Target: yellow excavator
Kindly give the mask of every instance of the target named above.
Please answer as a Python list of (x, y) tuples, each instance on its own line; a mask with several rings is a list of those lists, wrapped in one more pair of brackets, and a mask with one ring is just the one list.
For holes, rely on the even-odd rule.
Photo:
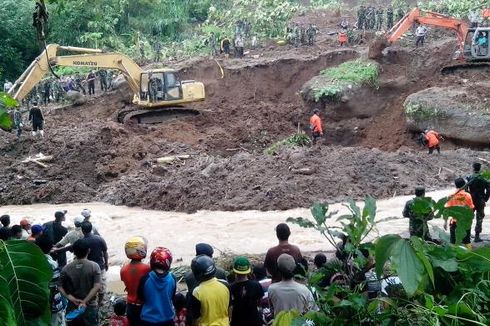
[[(122, 122), (130, 120), (140, 123), (158, 123), (173, 117), (184, 115), (196, 115), (197, 111), (184, 108), (186, 104), (205, 100), (205, 89), (203, 83), (192, 80), (180, 81), (175, 70), (167, 68), (143, 71), (131, 58), (119, 53), (107, 53), (99, 49), (72, 47), (51, 44), (46, 46), (45, 51), (38, 56), (18, 79), (8, 93), (19, 102), (24, 99), (27, 95), (42, 79), (45, 74), (49, 72), (53, 66), (83, 67), (93, 69), (117, 69), (123, 74), (133, 93), (133, 103), (138, 107), (122, 111), (117, 118)], [(58, 55), (62, 51), (76, 54), (64, 55)]]

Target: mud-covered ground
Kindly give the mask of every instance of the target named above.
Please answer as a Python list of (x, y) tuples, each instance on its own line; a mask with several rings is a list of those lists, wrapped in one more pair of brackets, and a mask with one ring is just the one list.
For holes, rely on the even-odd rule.
[[(438, 70), (450, 61), (456, 40), (443, 33), (441, 38), (431, 40), (425, 49), (398, 46), (392, 47), (380, 61), (382, 70), (378, 88), (365, 90), (359, 97), (350, 99), (348, 104), (364, 111), (362, 115), (354, 114), (341, 104), (335, 107), (323, 104), (304, 103), (298, 93), (303, 84), (324, 69), (366, 54), (366, 46), (337, 49), (334, 36), (329, 36), (328, 32), (335, 29), (336, 18), (326, 13), (319, 44), (312, 47), (269, 46), (250, 52), (245, 59), (217, 60), (223, 68), (223, 76), (216, 61), (204, 57), (169, 64), (180, 70), (184, 78), (199, 80), (206, 84), (207, 101), (190, 106), (201, 111), (199, 116), (185, 118), (154, 126), (123, 124), (117, 123), (117, 112), (127, 106), (123, 100), (124, 92), (114, 92), (98, 97), (79, 107), (48, 108), (46, 115), (46, 139), (33, 141), (27, 132), (19, 142), (13, 135), (0, 133), (0, 204), (59, 203), (101, 200), (106, 202), (167, 210), (192, 211), (203, 209), (229, 210), (252, 209), (267, 210), (309, 206), (315, 200), (334, 202), (350, 197), (358, 199), (368, 194), (379, 198), (409, 194), (416, 185), (425, 185), (431, 190), (450, 187), (453, 177), (470, 173), (471, 163), (479, 158), (490, 160), (489, 153), (456, 146), (449, 141), (442, 144), (443, 154), (430, 156), (417, 146), (413, 137), (407, 130), (402, 104), (408, 95), (428, 87), (461, 83), (462, 76), (441, 76)], [(323, 109), (326, 138), (321, 146), (306, 149), (286, 150), (275, 156), (262, 154), (265, 148), (301, 129), (306, 131), (308, 118), (314, 105)], [(169, 166), (157, 166), (152, 162), (159, 156), (190, 154), (192, 158)], [(22, 160), (39, 152), (55, 156), (47, 169)]]

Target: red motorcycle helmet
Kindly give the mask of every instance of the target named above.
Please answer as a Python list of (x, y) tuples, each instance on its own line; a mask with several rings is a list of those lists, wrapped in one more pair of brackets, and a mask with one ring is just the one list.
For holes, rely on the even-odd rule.
[(164, 247), (156, 247), (152, 252), (150, 258), (150, 265), (152, 269), (158, 268), (167, 271), (170, 269), (173, 258), (171, 253), (170, 250)]

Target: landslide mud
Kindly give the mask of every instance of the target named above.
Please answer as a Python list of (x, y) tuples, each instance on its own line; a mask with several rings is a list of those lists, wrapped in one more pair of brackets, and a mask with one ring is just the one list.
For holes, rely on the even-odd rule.
[[(207, 101), (190, 106), (201, 111), (200, 115), (153, 126), (117, 123), (117, 113), (129, 106), (118, 91), (98, 97), (79, 107), (49, 109), (46, 115), (46, 139), (33, 141), (27, 134), (19, 142), (10, 134), (0, 133), (0, 205), (13, 204), (83, 202), (99, 200), (111, 203), (165, 210), (192, 211), (202, 209), (225, 210), (257, 209), (264, 210), (306, 207), (313, 201), (337, 202), (348, 197), (359, 199), (367, 195), (386, 197), (409, 194), (416, 185), (424, 185), (430, 190), (450, 187), (454, 177), (468, 174), (472, 162), (480, 157), (489, 160), (489, 153), (457, 148), (449, 143), (442, 144), (443, 155), (428, 156), (425, 150), (418, 148), (407, 129), (403, 108), (404, 99), (410, 94), (429, 87), (460, 82), (461, 76), (441, 77), (439, 71), (450, 57), (452, 39), (446, 39), (422, 49), (390, 48), (386, 56), (379, 60), (382, 70), (378, 88), (351, 99), (358, 107), (365, 106), (365, 116), (329, 116), (325, 107), (324, 116), (326, 138), (321, 147), (284, 151), (275, 157), (262, 154), (265, 148), (301, 129), (307, 130), (308, 117), (315, 103), (304, 103), (298, 93), (302, 85), (323, 69), (366, 54), (367, 48), (337, 49), (331, 39), (310, 48), (267, 48), (253, 53), (243, 60), (219, 60), (224, 75), (215, 61), (201, 58), (175, 64), (184, 78), (202, 81), (206, 84)], [(55, 156), (47, 169), (22, 160), (39, 152)], [(167, 166), (157, 166), (152, 163), (157, 157), (187, 154), (192, 158)]]

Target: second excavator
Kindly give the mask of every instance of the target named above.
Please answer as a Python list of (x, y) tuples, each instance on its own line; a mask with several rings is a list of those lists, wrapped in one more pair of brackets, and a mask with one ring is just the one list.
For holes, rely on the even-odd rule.
[(485, 67), (490, 67), (490, 47), (489, 39), (490, 27), (482, 27), (470, 28), (465, 21), (441, 14), (429, 11), (425, 11), (418, 8), (414, 8), (390, 30), (380, 39), (371, 44), (369, 50), (369, 57), (373, 59), (380, 58), (384, 49), (399, 40), (406, 32), (412, 28), (414, 24), (420, 24), (444, 28), (454, 31), (456, 35), (458, 43), (454, 58), (460, 61), (460, 63), (444, 67), (441, 73), (448, 73), (460, 69), (469, 69)]
[[(107, 53), (99, 49), (95, 49), (61, 46), (54, 44), (49, 44), (45, 49), (30, 65), (26, 70), (17, 80), (8, 93), (18, 101), (22, 101), (33, 88), (42, 80), (43, 76), (49, 72), (53, 66), (83, 67), (93, 69), (117, 69), (124, 75), (133, 94), (133, 102), (137, 108), (132, 108), (120, 112), (118, 118), (121, 122), (134, 121), (140, 123), (158, 123), (173, 117), (184, 115), (196, 115), (197, 111), (186, 108), (186, 104), (205, 100), (205, 91), (203, 83), (192, 80), (179, 81), (176, 70), (166, 68), (144, 71), (131, 58), (119, 53)], [(69, 55), (61, 55), (60, 52), (77, 53)]]

